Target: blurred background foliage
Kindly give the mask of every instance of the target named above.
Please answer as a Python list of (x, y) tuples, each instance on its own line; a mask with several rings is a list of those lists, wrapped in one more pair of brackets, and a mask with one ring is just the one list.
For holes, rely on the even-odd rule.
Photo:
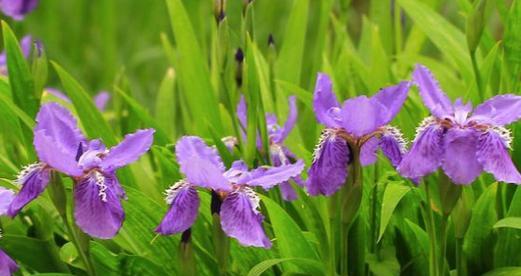
[[(252, 110), (247, 129), (261, 129), (262, 141), (267, 142), (263, 120), (265, 112), (272, 112), (284, 119), (287, 114), (287, 96), (297, 95), (299, 110), (298, 126), (287, 139), (287, 146), (309, 165), (313, 149), (322, 128), (316, 121), (311, 106), (312, 93), (318, 71), (330, 74), (339, 99), (374, 93), (380, 88), (409, 78), (414, 65), (421, 62), (432, 70), (451, 99), (462, 98), (476, 104), (499, 93), (520, 93), (521, 61), (521, 1), (461, 0), (390, 0), (354, 1), (283, 0), (227, 1), (223, 10), (215, 1), (174, 0), (132, 1), (42, 0), (37, 9), (20, 22), (4, 18), (18, 38), (29, 34), (42, 43), (46, 55), (30, 57), (26, 67), (10, 68), (10, 76), (0, 81), (1, 136), (0, 173), (3, 185), (10, 187), (18, 169), (33, 160), (31, 127), (35, 120), (29, 104), (16, 98), (34, 91), (37, 99), (61, 101), (48, 93), (42, 93), (42, 87), (60, 88), (71, 98), (72, 103), (60, 102), (75, 111), (90, 138), (102, 137), (107, 144), (115, 144), (124, 134), (141, 127), (156, 127), (155, 145), (148, 156), (119, 174), (129, 198), (125, 205), (126, 219), (122, 232), (112, 241), (90, 241), (90, 248), (98, 275), (160, 275), (182, 273), (184, 259), (179, 254), (179, 236), (158, 237), (152, 231), (166, 210), (162, 191), (181, 177), (174, 157), (172, 144), (183, 134), (199, 135), (218, 147), (226, 164), (241, 157), (251, 166), (268, 162), (256, 148), (254, 138), (241, 142), (238, 151), (227, 153), (220, 139), (228, 135), (241, 138), (235, 113), (240, 94), (244, 94)], [(350, 229), (350, 275), (427, 275), (429, 243), (422, 212), (425, 208), (424, 190), (399, 177), (385, 159), (366, 169), (362, 206), (357, 221)], [(308, 197), (299, 187), (299, 200), (284, 203), (276, 192), (265, 193), (263, 204), (267, 233), (274, 241), (274, 248), (269, 250), (241, 247), (232, 240), (228, 273), (232, 275), (335, 274), (335, 261), (339, 249), (333, 248), (337, 230), (329, 221), (328, 205), (333, 199)], [(454, 273), (458, 264), (470, 276), (492, 271), (490, 275), (519, 275), (521, 239), (521, 192), (514, 186), (495, 182), (490, 176), (484, 175), (471, 186), (465, 188), (450, 221), (446, 268)], [(32, 204), (16, 219), (1, 218), (5, 234), (0, 245), (23, 266), (22, 274), (58, 272), (84, 274), (84, 268), (49, 198), (43, 197)], [(219, 271), (211, 228), (210, 194), (203, 194), (199, 218), (193, 228), (192, 238), (198, 273), (202, 275), (215, 274)], [(401, 128), (408, 140), (413, 140), (417, 125), (428, 113), (413, 87), (409, 99), (393, 124)], [(108, 90), (112, 97), (107, 111), (99, 112), (90, 100), (99, 90)], [(511, 154), (517, 165), (521, 165), (521, 129), (519, 123), (511, 127), (515, 140)], [(429, 204), (441, 218), (439, 198)], [(15, 41), (7, 35), (4, 25), (4, 46)], [(13, 48), (7, 58), (22, 60)], [(425, 182), (437, 183), (439, 177), (433, 174)], [(440, 195), (436, 185), (430, 185), (434, 195)], [(70, 191), (72, 183), (64, 178), (64, 184)]]

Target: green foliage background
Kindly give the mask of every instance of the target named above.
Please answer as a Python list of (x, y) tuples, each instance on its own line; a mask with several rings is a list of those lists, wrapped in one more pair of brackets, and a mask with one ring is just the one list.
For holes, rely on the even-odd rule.
[[(239, 136), (235, 109), (240, 93), (244, 93), (250, 108), (248, 130), (265, 129), (263, 112), (273, 112), (283, 119), (287, 114), (287, 96), (297, 95), (299, 110), (298, 124), (287, 140), (287, 146), (309, 165), (313, 149), (322, 128), (316, 121), (310, 104), (317, 71), (327, 72), (333, 80), (339, 99), (374, 93), (380, 88), (408, 78), (414, 65), (421, 62), (432, 70), (451, 99), (462, 98), (476, 104), (499, 93), (521, 93), (521, 1), (446, 0), (375, 0), (371, 1), (301, 0), (283, 0), (227, 1), (224, 20), (216, 21), (214, 1), (175, 0), (135, 1), (42, 0), (37, 9), (20, 23), (6, 19), (2, 27), (4, 47), (8, 53), (9, 77), (0, 78), (0, 184), (10, 188), (19, 168), (36, 160), (32, 144), (33, 118), (42, 102), (60, 100), (42, 91), (44, 87), (60, 87), (71, 99), (73, 103), (59, 102), (74, 110), (89, 138), (101, 137), (108, 145), (114, 145), (124, 134), (143, 127), (156, 128), (155, 144), (148, 155), (118, 174), (128, 194), (125, 226), (114, 240), (91, 240), (89, 245), (97, 275), (181, 275), (184, 264), (179, 253), (179, 236), (157, 236), (152, 232), (167, 209), (162, 192), (181, 177), (173, 153), (173, 144), (182, 134), (200, 135), (211, 144), (216, 144), (226, 164), (241, 157), (251, 166), (267, 162), (257, 152), (253, 134), (232, 154), (225, 151), (220, 137)], [(429, 238), (422, 213), (425, 208), (433, 207), (436, 221), (441, 218), (437, 174), (426, 178), (435, 200), (426, 206), (424, 188), (415, 186), (395, 173), (387, 160), (381, 158), (379, 164), (365, 168), (362, 207), (349, 235), (349, 266), (351, 275), (429, 275)], [(284, 203), (277, 192), (264, 193), (262, 208), (266, 218), (265, 229), (275, 245), (271, 250), (240, 247), (236, 241), (231, 241), (228, 275), (334, 274), (338, 248), (334, 249), (338, 230), (329, 220), (330, 199), (323, 197), (310, 198), (299, 188), (299, 200)], [(483, 175), (473, 185), (465, 187), (455, 210), (449, 220), (446, 268), (454, 271), (461, 260), (469, 275), (521, 275), (521, 190)], [(85, 273), (85, 268), (65, 231), (64, 223), (46, 193), (30, 205), (16, 219), (0, 218), (4, 234), (0, 244), (22, 267), (20, 274), (60, 275)], [(203, 193), (201, 201), (200, 215), (192, 230), (193, 250), (199, 275), (219, 274), (210, 210), (210, 194)], [(415, 128), (428, 113), (414, 87), (409, 98), (393, 125), (400, 127), (410, 141), (414, 138)], [(17, 40), (27, 33), (43, 42), (45, 52), (40, 58), (33, 54), (27, 62), (21, 55)], [(108, 111), (101, 113), (95, 107), (90, 97), (100, 90), (109, 90), (112, 96)], [(521, 166), (521, 127), (518, 123), (510, 127), (514, 137), (511, 157)], [(243, 49), (245, 60), (240, 70), (234, 56), (238, 48)], [(238, 70), (242, 73), (243, 87), (236, 86)], [(63, 183), (70, 193), (71, 181), (64, 178)], [(267, 44), (271, 34), (275, 44)], [(266, 147), (266, 132), (261, 132)]]

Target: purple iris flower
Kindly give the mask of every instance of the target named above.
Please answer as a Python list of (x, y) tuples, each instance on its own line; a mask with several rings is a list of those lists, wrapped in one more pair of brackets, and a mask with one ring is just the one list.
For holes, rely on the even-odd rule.
[(424, 103), (431, 112), (432, 116), (425, 119), (418, 128), (416, 137), (409, 151), (404, 157), (398, 169), (403, 176), (411, 178), (420, 178), (437, 170), (440, 166), (448, 177), (456, 184), (471, 184), (483, 171), (493, 174), (498, 181), (521, 184), (521, 176), (509, 156), (509, 150), (512, 139), (510, 133), (504, 126), (521, 119), (521, 96), (508, 94), (496, 96), (477, 106), (473, 111), (471, 103), (465, 104), (459, 99), (453, 104), (441, 89), (429, 70), (425, 66), (418, 65), (413, 74), (413, 79), (418, 88)]
[(39, 0), (0, 0), (0, 10), (6, 15), (16, 20), (22, 20), (26, 14), (30, 12), (35, 9), (38, 4)]
[[(4, 251), (0, 249), (0, 275), (11, 275), (18, 270), (18, 266)], [(7, 214), (8, 207), (14, 198), (14, 193), (12, 190), (4, 188), (5, 187), (0, 187), (0, 216)], [(1, 231), (0, 233), (0, 239), (1, 237)]]
[[(20, 41), (20, 47), (23, 55), (26, 59), (30, 57), (29, 56), (31, 52), (31, 48), (34, 41), (32, 37), (33, 36), (28, 35), (23, 37)], [(6, 75), (8, 74), (7, 65), (7, 56), (5, 50), (0, 53), (0, 74), (2, 75)]]
[(315, 150), (312, 164), (308, 172), (309, 177), (306, 184), (308, 191), (311, 195), (332, 195), (346, 182), (348, 165), (352, 162), (352, 150), (360, 151), (360, 163), (365, 166), (376, 162), (376, 153), (379, 148), (391, 162), (393, 166), (397, 166), (400, 162), (405, 149), (405, 143), (399, 130), (387, 125), (396, 116), (407, 97), (410, 86), (409, 82), (402, 82), (397, 85), (381, 89), (377, 94), (371, 97), (360, 96), (347, 100), (341, 105), (337, 101), (332, 89), (332, 82), (326, 74), (318, 73), (313, 102), (314, 111), (318, 121), (326, 126)]
[(20, 173), (16, 181), (21, 187), (19, 192), (11, 203), (7, 212), (9, 216), (13, 217), (26, 205), (43, 192), (49, 181), (51, 171), (55, 170), (65, 174), (74, 179), (74, 200), (75, 204), (74, 215), (76, 223), (85, 233), (98, 238), (110, 238), (117, 234), (122, 225), (124, 218), (124, 214), (120, 200), (125, 198), (125, 194), (115, 174), (116, 170), (135, 161), (149, 149), (152, 143), (154, 130), (150, 129), (138, 131), (132, 134), (126, 135), (124, 141), (108, 150), (100, 140), (87, 140), (78, 127), (75, 119), (67, 109), (55, 103), (49, 103), (42, 106), (36, 118), (37, 123), (34, 132), (34, 145), (40, 162), (25, 167)]
[[(281, 128), (277, 121), (277, 117), (273, 114), (267, 113), (265, 117), (267, 128), (269, 144), (270, 158), (272, 165), (276, 167), (295, 163), (297, 160), (296, 156), (284, 145), (284, 141), (296, 124), (297, 118), (297, 113), (296, 100), (294, 96), (288, 97), (289, 105), (289, 113), (285, 123)], [(242, 128), (241, 131), (245, 138), (244, 130), (247, 126), (247, 106), (244, 98), (242, 95), (240, 101), (237, 107), (237, 115)], [(291, 185), (289, 181), (285, 181), (279, 184), (281, 194), (283, 199), (288, 201), (295, 200), (297, 196), (296, 192)], [(299, 175), (298, 175), (290, 179), (302, 187), (304, 184)], [(262, 151), (262, 142), (259, 136), (257, 139), (257, 147)]]
[(155, 232), (165, 235), (180, 233), (190, 228), (195, 221), (199, 206), (199, 199), (196, 187), (212, 189), (223, 199), (220, 210), (221, 226), (226, 235), (237, 239), (241, 245), (270, 248), (271, 244), (262, 227), (263, 215), (259, 212), (260, 200), (253, 188), (258, 186), (268, 190), (276, 185), (300, 174), (304, 167), (303, 161), (298, 161), (294, 164), (283, 165), (276, 167), (262, 167), (249, 171), (245, 163), (241, 161), (235, 161), (229, 170), (226, 170), (215, 148), (209, 147), (201, 138), (193, 136), (185, 136), (176, 143), (176, 155), (180, 168), (186, 178), (176, 183), (166, 191), (166, 201), (170, 206), (169, 210)]
[[(111, 97), (109, 93), (106, 91), (101, 91), (93, 97), (93, 100), (96, 107), (101, 111), (105, 111), (108, 103)], [(71, 101), (64, 93), (59, 90), (54, 88), (49, 87), (45, 89), (45, 91), (62, 100), (68, 103), (71, 103)]]

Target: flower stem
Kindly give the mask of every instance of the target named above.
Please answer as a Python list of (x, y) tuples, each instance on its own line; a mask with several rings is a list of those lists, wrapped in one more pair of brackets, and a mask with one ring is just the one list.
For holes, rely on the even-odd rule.
[(427, 182), (425, 182), (425, 186), (426, 202), (427, 203), (425, 212), (427, 213), (426, 224), (427, 229), (429, 236), (430, 243), (429, 266), (429, 271), (430, 271), (429, 275), (434, 276), (438, 276), (439, 274), (438, 270), (437, 253), (437, 236), (435, 230), (435, 223), (434, 216), (431, 203), (431, 197), (429, 189)]
[[(52, 173), (50, 182), (49, 187), (49, 191), (51, 198), (63, 221), (66, 227), (68, 233), (71, 239), (71, 241), (74, 245), (87, 271), (87, 275), (94, 276), (96, 275), (90, 256), (89, 249), (89, 242), (90, 238), (86, 235), (79, 229), (68, 219), (67, 210), (67, 198), (63, 184), (60, 177), (56, 173)], [(71, 200), (70, 210), (73, 210), (73, 203)]]
[(359, 210), (362, 198), (362, 184), (363, 180), (362, 167), (360, 161), (360, 148), (355, 145), (350, 145), (352, 161), (347, 185), (342, 190), (342, 205), (341, 215), (342, 213), (341, 222), (341, 238), (340, 240), (341, 244), (340, 259), (340, 275), (347, 276), (349, 272), (348, 265), (348, 253), (349, 249), (348, 244), (349, 230), (351, 225)]
[(485, 97), (481, 81), (481, 78), (477, 62), (476, 57), (476, 51), (474, 50), (475, 51), (471, 51), (470, 56), (471, 54), (472, 67), (474, 72), (478, 93), (481, 99), (481, 101), (484, 101)]
[(337, 193), (329, 198), (329, 225), (330, 223), (329, 232), (329, 268), (328, 275), (333, 276), (337, 276), (336, 253), (336, 232), (338, 217), (337, 208), (338, 200)]
[(466, 263), (464, 254), (463, 249), (463, 238), (456, 238), (456, 262), (457, 276), (467, 276)]
[(218, 264), (219, 274), (222, 275), (227, 275), (228, 264), (229, 248), (230, 246), (228, 238), (222, 229), (221, 222), (219, 214), (222, 201), (218, 194), (214, 191), (212, 191), (211, 206), (211, 211), (213, 219), (213, 238), (215, 251)]
[(440, 228), (440, 249), (439, 264), (440, 266), (439, 271), (441, 275), (445, 275), (445, 273), (446, 265), (445, 267), (446, 262), (445, 258), (446, 254), (447, 238), (447, 228), (449, 216), (447, 215), (443, 215), (441, 219)]
[(181, 275), (192, 276), (197, 275), (196, 271), (195, 261), (193, 251), (193, 247), (191, 241), (191, 228), (183, 232), (181, 239), (179, 252), (181, 257), (181, 264), (180, 269)]

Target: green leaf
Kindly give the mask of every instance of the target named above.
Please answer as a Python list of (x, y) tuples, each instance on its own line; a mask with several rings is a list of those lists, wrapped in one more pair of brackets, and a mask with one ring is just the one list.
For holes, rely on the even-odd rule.
[(498, 221), (496, 224), (494, 224), (493, 228), (507, 228), (520, 229), (521, 231), (521, 217), (508, 217)]
[(8, 255), (25, 265), (37, 271), (44, 272), (50, 272), (55, 271), (54, 262), (46, 247), (48, 243), (47, 241), (16, 235), (8, 235), (6, 234), (0, 241), (1, 248), (6, 251)]
[(5, 21), (2, 21), (2, 29), (4, 36), (4, 44), (7, 56), (7, 64), (9, 75), (9, 79), (12, 91), (14, 102), (23, 110), (25, 110), (30, 117), (35, 117), (38, 110), (39, 102), (39, 93), (42, 91), (35, 91), (35, 86), (32, 74), (31, 73), (30, 68), (22, 52), (20, 46), (16, 37)]
[(315, 267), (315, 270), (320, 271), (322, 270), (322, 265), (321, 263), (316, 261), (316, 260), (307, 259), (293, 258), (283, 258), (281, 259), (274, 259), (266, 260), (260, 263), (255, 266), (248, 272), (247, 276), (258, 276), (263, 275), (264, 271), (265, 272), (272, 267), (278, 264), (285, 262), (291, 262), (297, 264), (304, 264), (308, 266), (310, 265)]
[(482, 275), (485, 276), (521, 276), (521, 267), (501, 267), (488, 272)]
[(385, 189), (382, 202), (381, 213), (381, 219), (379, 233), (377, 241), (380, 241), (391, 218), (395, 209), (400, 201), (411, 189), (410, 187), (404, 186), (402, 181), (393, 181), (389, 182)]
[(58, 64), (54, 62), (51, 62), (55, 69), (67, 94), (71, 100), (75, 108), (85, 130), (90, 138), (101, 138), (107, 145), (112, 146), (116, 144), (116, 139), (111, 128), (105, 120), (99, 110), (97, 109), (88, 93), (84, 90), (78, 82)]
[[(302, 233), (302, 231), (291, 217), (281, 207), (268, 197), (262, 196), (262, 201), (266, 206), (276, 239), (275, 242), (282, 258), (299, 258), (319, 261), (318, 255)], [(312, 271), (316, 272), (312, 274), (322, 273), (323, 271), (317, 270), (313, 265), (299, 264), (299, 266), (287, 264), (288, 267), (284, 266), (286, 271), (298, 271), (310, 273)]]
[(176, 122), (176, 111), (175, 82), (176, 78), (175, 74), (175, 70), (173, 68), (169, 68), (167, 71), (159, 88), (156, 100), (155, 109), (155, 118), (158, 124), (164, 131), (166, 135), (166, 138), (172, 137), (176, 137), (176, 131), (175, 126)]
[(463, 76), (469, 83), (473, 80), (473, 76), (470, 57), (464, 46), (465, 44), (465, 35), (443, 17), (421, 1), (409, 0), (398, 0), (399, 3), (416, 24), (430, 39), (440, 50), (445, 55), (449, 57), (449, 61), (453, 62), (461, 72)]
[(478, 46), (480, 41), (484, 26), (486, 22), (484, 17), (486, 4), (487, 0), (478, 0), (474, 2), (472, 10), (467, 19), (466, 28), (467, 29), (466, 34), (467, 42), (470, 52), (474, 52)]
[(205, 56), (200, 47), (190, 20), (181, 0), (166, 0), (171, 24), (176, 42), (179, 57), (177, 71), (180, 72), (179, 78), (184, 91), (189, 91), (191, 97), (186, 97), (191, 110), (195, 116), (192, 118), (195, 126), (201, 134), (208, 134), (207, 123), (211, 124), (216, 130), (219, 135), (223, 134), (223, 128), (221, 124), (217, 98), (211, 83), (208, 67), (205, 62)]
[(504, 41), (505, 57), (506, 63), (510, 68), (512, 75), (512, 81), (514, 84), (511, 89), (516, 92), (519, 85), (519, 73), (521, 70), (521, 0), (514, 0), (511, 5), (511, 7), (506, 24), (505, 28)]

